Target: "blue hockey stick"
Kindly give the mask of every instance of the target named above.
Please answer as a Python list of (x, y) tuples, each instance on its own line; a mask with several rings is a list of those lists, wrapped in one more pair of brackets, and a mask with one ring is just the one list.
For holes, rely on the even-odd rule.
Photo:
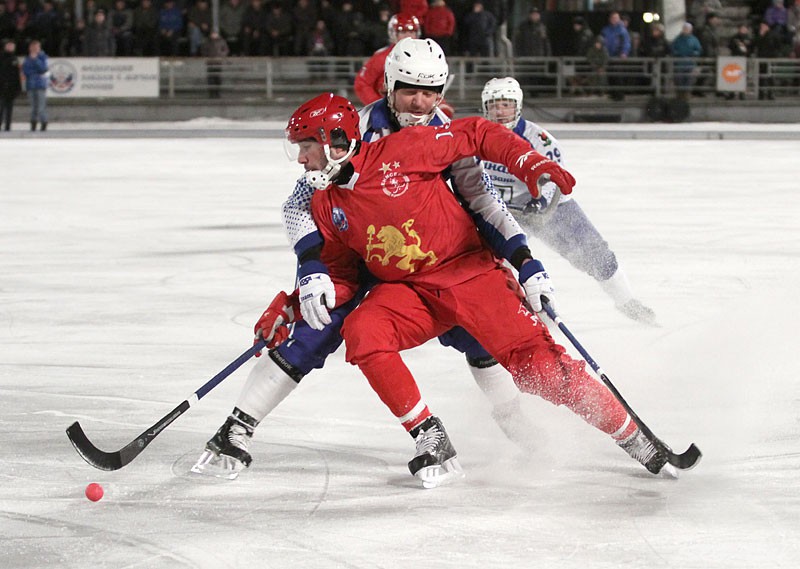
[(578, 351), (624, 408), (632, 419), (651, 443), (665, 454), (669, 463), (675, 467), (683, 470), (693, 468), (702, 457), (702, 453), (693, 442), (687, 450), (680, 454), (674, 453), (671, 448), (658, 438), (654, 434), (632, 409), (597, 363), (584, 348), (567, 327), (555, 311), (549, 304), (546, 298), (543, 298), (543, 307), (549, 317), (560, 329)]
[(66, 433), (76, 450), (87, 463), (101, 470), (113, 471), (122, 468), (136, 458), (161, 432), (226, 378), (267, 345), (264, 341), (260, 340), (197, 390), (189, 397), (135, 439), (118, 451), (112, 452), (106, 452), (99, 449), (90, 441), (77, 421), (66, 429)]

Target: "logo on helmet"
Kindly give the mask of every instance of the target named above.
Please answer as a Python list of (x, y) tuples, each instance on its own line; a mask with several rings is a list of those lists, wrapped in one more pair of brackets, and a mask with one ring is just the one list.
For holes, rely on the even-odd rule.
[(310, 113), (309, 112), (309, 117), (313, 118), (317, 117), (321, 115), (325, 112), (326, 108), (321, 108), (315, 110)]

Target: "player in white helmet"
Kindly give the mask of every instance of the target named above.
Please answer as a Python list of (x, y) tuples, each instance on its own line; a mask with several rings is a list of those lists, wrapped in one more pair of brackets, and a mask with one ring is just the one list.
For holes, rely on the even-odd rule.
[[(293, 327), (289, 340), (270, 350), (253, 369), (230, 417), (211, 440), (194, 471), (233, 478), (252, 461), (248, 449), (255, 427), (284, 399), (292, 392), (303, 377), (315, 369), (323, 367), (326, 358), (336, 350), (342, 342), (340, 331), (343, 319), (360, 301), (358, 295), (352, 302), (332, 310), (333, 304), (319, 303), (311, 316)], [(388, 95), (359, 111), (362, 140), (375, 140), (409, 125), (440, 125), (450, 120), (438, 107), (444, 94), (448, 76), (448, 66), (442, 50), (433, 40), (406, 38), (400, 40), (385, 63)], [(498, 257), (504, 258), (517, 268), (530, 255), (525, 234), (493, 190), (490, 181), (476, 161), (470, 158), (453, 164), (446, 173), (455, 194), (470, 212), (477, 226)], [(474, 378), (493, 406), (492, 415), (505, 434), (519, 445), (528, 450), (536, 445), (535, 428), (520, 407), (519, 392), (510, 375), (481, 345), (462, 329), (457, 328), (439, 338), (441, 342), (464, 353)], [(304, 175), (283, 207), (283, 218), (288, 237), (302, 267), (314, 267), (309, 261), (320, 251), (322, 239), (310, 211), (311, 198), (319, 185)], [(323, 266), (315, 273), (298, 275), (317, 284), (319, 297), (328, 301), (334, 292)], [(285, 310), (279, 294), (270, 309), (277, 311)], [(320, 331), (312, 327), (308, 321), (324, 325)], [(542, 286), (550, 287), (548, 277)]]
[[(533, 201), (525, 185), (500, 164), (484, 163), (484, 168), (522, 227), (568, 260), (572, 265), (596, 279), (604, 290), (614, 301), (616, 307), (629, 318), (648, 324), (655, 324), (655, 313), (634, 296), (627, 277), (620, 267), (614, 253), (572, 196), (559, 196), (551, 183), (542, 187), (542, 198)], [(484, 116), (491, 121), (502, 124), (530, 143), (534, 150), (563, 165), (564, 155), (559, 142), (547, 131), (538, 125), (521, 117), (523, 105), (523, 93), (517, 80), (511, 77), (492, 79), (485, 84), (481, 97)]]

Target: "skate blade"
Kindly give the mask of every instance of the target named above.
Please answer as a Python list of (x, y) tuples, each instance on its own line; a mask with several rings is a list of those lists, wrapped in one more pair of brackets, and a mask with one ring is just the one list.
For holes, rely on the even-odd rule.
[(434, 465), (422, 468), (415, 475), (421, 482), (424, 489), (432, 489), (464, 478), (465, 474), (456, 457), (444, 462), (442, 465)]
[(218, 455), (209, 450), (205, 450), (193, 467), (189, 470), (193, 473), (201, 475), (230, 480), (235, 480), (239, 474), (245, 467), (240, 461), (224, 455)]
[(680, 475), (679, 470), (672, 465), (668, 463), (666, 463), (659, 472), (658, 477), (666, 479), (678, 479)]

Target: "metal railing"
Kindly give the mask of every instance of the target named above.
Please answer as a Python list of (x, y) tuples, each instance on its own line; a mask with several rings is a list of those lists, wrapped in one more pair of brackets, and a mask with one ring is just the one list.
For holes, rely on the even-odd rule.
[[(605, 69), (595, 70), (585, 58), (562, 57), (546, 58), (456, 58), (449, 59), (453, 81), (448, 92), (448, 100), (478, 102), (484, 82), (494, 77), (513, 76), (520, 82), (528, 96), (560, 99), (578, 97), (618, 97), (641, 95), (661, 97), (676, 96), (682, 89), (697, 97), (716, 93), (716, 60), (706, 58), (684, 59), (665, 58), (661, 59), (645, 58), (611, 59)], [(235, 57), (222, 60), (206, 60), (202, 58), (161, 59), (160, 97), (174, 99), (193, 99), (217, 96), (233, 100), (265, 100), (274, 101), (327, 91), (333, 91), (351, 97), (354, 77), (363, 64), (364, 58), (329, 57), (324, 59), (300, 58)], [(750, 58), (748, 62), (746, 99), (767, 99), (800, 96), (800, 59), (766, 59)]]

